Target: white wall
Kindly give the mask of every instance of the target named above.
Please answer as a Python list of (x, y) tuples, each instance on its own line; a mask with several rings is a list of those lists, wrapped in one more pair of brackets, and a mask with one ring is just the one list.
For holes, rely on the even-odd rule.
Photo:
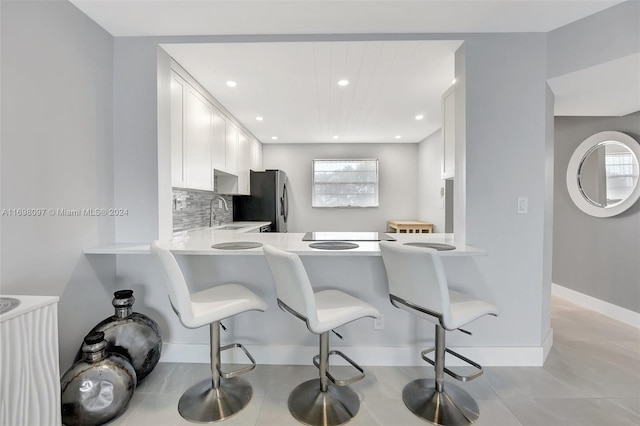
[[(113, 38), (68, 2), (2, 2), (1, 6), (1, 69), (2, 209), (32, 208), (57, 209), (114, 208), (113, 187), (112, 107)], [(111, 301), (115, 277), (115, 262), (112, 258), (88, 259), (83, 253), (84, 248), (105, 244), (114, 240), (114, 220), (110, 217), (63, 217), (47, 213), (41, 217), (2, 216), (2, 270), (0, 293), (60, 296), (59, 313), (60, 364), (62, 372), (70, 365), (83, 337), (93, 325), (113, 313)]]
[[(327, 231), (386, 231), (387, 220), (414, 220), (417, 216), (418, 185), (416, 179), (418, 175), (418, 144), (348, 144), (330, 143), (328, 144), (263, 144), (263, 168), (268, 169), (281, 169), (286, 172), (290, 181), (290, 218), (288, 232)], [(311, 160), (326, 158), (375, 158), (379, 159), (379, 208), (311, 208), (312, 175), (311, 170)]]
[(441, 194), (441, 188), (444, 188), (445, 182), (441, 178), (441, 174), (443, 151), (442, 131), (438, 130), (419, 143), (418, 148), (418, 160), (419, 164), (417, 177), (418, 187), (418, 212), (417, 219), (424, 221), (429, 222), (434, 224), (434, 232), (445, 232), (445, 210), (444, 205), (445, 199)]

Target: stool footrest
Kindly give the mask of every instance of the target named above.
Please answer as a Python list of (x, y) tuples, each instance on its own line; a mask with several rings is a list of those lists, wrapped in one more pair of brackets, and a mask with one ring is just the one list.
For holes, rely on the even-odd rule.
[(220, 348), (220, 352), (231, 349), (238, 348), (242, 350), (251, 363), (251, 364), (245, 367), (235, 370), (226, 372), (222, 370), (221, 365), (218, 366), (218, 371), (222, 377), (227, 379), (235, 377), (248, 372), (252, 370), (256, 367), (256, 363), (253, 357), (243, 345), (239, 343), (233, 343), (224, 346)]
[[(328, 356), (334, 355), (338, 355), (346, 361), (357, 370), (358, 370), (360, 374), (357, 374), (350, 378), (344, 379), (338, 379), (333, 376), (330, 372), (328, 368), (326, 374), (328, 379), (333, 383), (338, 386), (347, 386), (358, 381), (363, 379), (365, 377), (364, 370), (360, 366), (347, 356), (341, 352), (336, 350), (332, 350), (328, 352)], [(314, 365), (318, 368), (320, 368), (320, 361), (319, 363), (320, 356), (316, 355), (313, 359)]]
[[(445, 352), (447, 352), (477, 369), (474, 373), (465, 376), (456, 373), (448, 368), (444, 367), (444, 372), (456, 379), (463, 382), (470, 381), (478, 377), (483, 374), (482, 366), (469, 359), (462, 355), (450, 349), (445, 348)], [(427, 362), (433, 366), (435, 366), (435, 362), (427, 357), (427, 353), (428, 354), (435, 351), (435, 347), (431, 347), (421, 352), (422, 359)]]

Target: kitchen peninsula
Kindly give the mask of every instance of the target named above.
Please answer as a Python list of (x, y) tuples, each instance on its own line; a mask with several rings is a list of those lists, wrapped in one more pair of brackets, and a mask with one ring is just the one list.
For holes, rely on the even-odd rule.
[[(265, 222), (236, 222), (231, 225), (239, 228), (234, 230), (220, 229), (230, 226), (210, 227), (175, 233), (171, 249), (176, 255), (263, 255), (260, 247), (242, 250), (221, 250), (212, 248), (212, 245), (219, 243), (244, 242), (255, 242), (272, 245), (279, 249), (292, 252), (302, 256), (309, 255), (341, 255), (380, 256), (378, 241), (371, 241), (353, 240), (358, 247), (345, 250), (328, 250), (316, 249), (308, 246), (313, 241), (303, 241), (305, 233), (257, 233), (252, 231), (269, 223)], [(463, 244), (455, 244), (453, 234), (431, 233), (433, 234), (386, 234), (400, 243), (427, 242), (442, 244), (454, 245), (455, 249), (440, 252), (441, 256), (471, 256), (486, 255), (486, 251)], [(85, 254), (149, 254), (149, 244), (116, 244), (85, 249)], [(246, 227), (239, 227), (240, 223), (245, 223)]]
[[(198, 229), (176, 234), (171, 248), (193, 293), (226, 282), (237, 282), (246, 286), (267, 301), (269, 308), (266, 312), (251, 312), (223, 321), (228, 331), (222, 335), (223, 341), (241, 341), (247, 345), (259, 364), (307, 364), (317, 351), (316, 338), (308, 333), (303, 323), (294, 322), (278, 308), (273, 280), (261, 247), (238, 250), (222, 250), (211, 247), (220, 243), (243, 243), (252, 242), (271, 245), (300, 255), (314, 287), (318, 290), (336, 287), (375, 306), (383, 315), (383, 322), (376, 324), (371, 320), (358, 321), (338, 331), (345, 339), (340, 341), (334, 336), (332, 346), (347, 353), (363, 365), (423, 365), (419, 352), (433, 343), (433, 324), (419, 320), (392, 306), (389, 301), (386, 274), (377, 241), (353, 241), (359, 247), (346, 250), (324, 250), (311, 248), (312, 241), (303, 241), (304, 233), (266, 233), (250, 232), (264, 224), (256, 222), (247, 227), (231, 224), (236, 230), (209, 228)], [(86, 255), (117, 255), (117, 262), (136, 272), (118, 278), (117, 289), (130, 288), (140, 295), (136, 305), (139, 311), (153, 317), (162, 328), (164, 345), (162, 362), (208, 362), (208, 329), (185, 330), (172, 310), (160, 274), (149, 253), (149, 244), (118, 244), (85, 250)], [(392, 234), (382, 234), (395, 239), (398, 244), (424, 242), (454, 245), (454, 250), (440, 251), (451, 287), (477, 297), (493, 302), (496, 289), (483, 279), (474, 262), (474, 257), (489, 254), (478, 248), (456, 243), (450, 234)], [(495, 318), (483, 318), (474, 323), (470, 329), (474, 336), (453, 333), (448, 344), (484, 365), (535, 365), (542, 356), (540, 347), (498, 347), (485, 340), (486, 333), (494, 324)]]

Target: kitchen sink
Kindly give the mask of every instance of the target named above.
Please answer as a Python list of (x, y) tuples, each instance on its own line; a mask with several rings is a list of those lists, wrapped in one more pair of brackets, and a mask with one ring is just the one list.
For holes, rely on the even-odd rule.
[(247, 227), (247, 225), (239, 225), (241, 224), (235, 225), (229, 224), (227, 225), (223, 225), (216, 227), (212, 228), (215, 230), (238, 230)]

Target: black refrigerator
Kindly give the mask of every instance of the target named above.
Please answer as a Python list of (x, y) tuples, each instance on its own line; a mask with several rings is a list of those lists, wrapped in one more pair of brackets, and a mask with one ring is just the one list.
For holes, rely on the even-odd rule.
[(288, 196), (287, 192), (288, 186), (288, 181), (286, 173), (281, 170), (267, 170), (263, 171), (250, 171), (250, 196), (233, 196), (233, 221), (267, 221), (271, 222), (270, 232), (287, 232), (287, 222), (289, 214)]

